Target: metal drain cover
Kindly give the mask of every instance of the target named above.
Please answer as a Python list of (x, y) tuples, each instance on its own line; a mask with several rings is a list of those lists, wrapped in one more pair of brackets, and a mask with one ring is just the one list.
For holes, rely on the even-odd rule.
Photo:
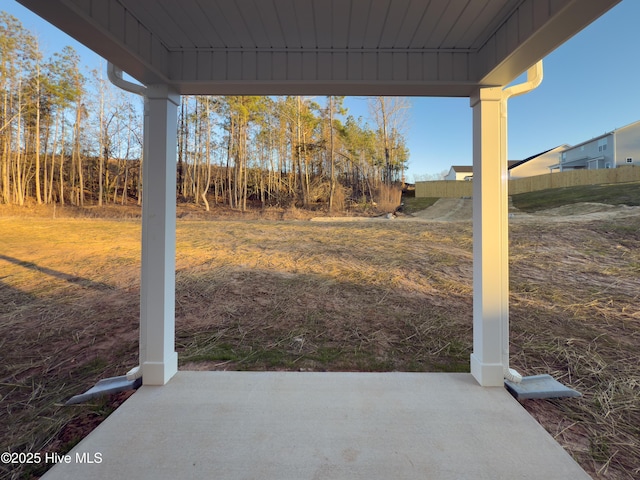
[(505, 380), (505, 385), (508, 391), (517, 399), (541, 399), (571, 397), (578, 397), (582, 396), (579, 392), (563, 385), (548, 374), (523, 377), (521, 383), (516, 383)]

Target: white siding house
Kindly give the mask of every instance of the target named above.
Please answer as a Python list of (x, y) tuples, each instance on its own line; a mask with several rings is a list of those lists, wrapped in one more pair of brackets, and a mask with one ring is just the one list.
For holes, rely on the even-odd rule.
[(625, 126), (564, 150), (560, 155), (559, 163), (552, 167), (561, 171), (579, 169), (591, 169), (614, 168), (626, 165), (640, 165), (640, 121)]
[[(559, 156), (560, 152), (570, 146), (566, 145), (560, 146), (535, 155), (523, 160), (509, 160), (507, 164), (509, 179), (513, 179), (527, 177), (549, 173), (551, 166), (558, 164)], [(471, 181), (473, 178), (473, 170), (472, 166), (452, 166), (447, 175), (442, 179), (456, 181)]]
[(509, 175), (509, 179), (515, 179), (535, 176), (539, 175), (548, 174), (553, 166), (557, 166), (562, 152), (571, 146), (565, 144), (554, 148), (532, 156), (526, 159), (516, 162), (508, 167), (508, 171)]
[(444, 180), (454, 180), (452, 181), (461, 180), (471, 180), (473, 173), (473, 166), (452, 166), (449, 171), (449, 172), (444, 178)]

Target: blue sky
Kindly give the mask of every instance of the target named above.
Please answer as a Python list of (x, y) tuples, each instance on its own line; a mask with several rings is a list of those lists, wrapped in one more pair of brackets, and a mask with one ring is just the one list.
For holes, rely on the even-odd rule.
[[(640, 37), (637, 32), (637, 23), (640, 18), (640, 0), (623, 0), (620, 4), (549, 55), (544, 60), (544, 79), (540, 87), (528, 94), (510, 99), (508, 109), (509, 159), (519, 160), (565, 143), (576, 144), (640, 119)], [(451, 165), (472, 165), (472, 135), (471, 112), (468, 98), (411, 98), (407, 137), (411, 157), (406, 180), (413, 181), (415, 176), (438, 173), (449, 169)], [(45, 58), (67, 45), (73, 46), (90, 69), (100, 65), (99, 57), (12, 0), (1, 0), (0, 8), (19, 19), (25, 27), (38, 36)], [(354, 116), (368, 117), (367, 100), (362, 97), (347, 98), (345, 104)]]

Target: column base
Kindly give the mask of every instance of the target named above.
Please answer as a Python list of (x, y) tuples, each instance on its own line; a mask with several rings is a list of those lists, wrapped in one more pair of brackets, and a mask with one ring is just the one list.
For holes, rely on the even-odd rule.
[(470, 359), (472, 377), (473, 376), (482, 387), (491, 387), (504, 386), (504, 368), (502, 364), (489, 364), (483, 363), (472, 353)]
[(178, 372), (178, 357), (177, 352), (173, 352), (167, 359), (166, 362), (144, 362), (142, 366), (143, 376), (143, 385), (154, 385), (159, 386), (164, 385)]

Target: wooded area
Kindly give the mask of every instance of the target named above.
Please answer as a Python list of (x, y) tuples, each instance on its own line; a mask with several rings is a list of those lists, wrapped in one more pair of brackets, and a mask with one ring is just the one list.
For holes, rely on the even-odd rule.
[[(383, 209), (388, 202), (395, 208), (409, 155), (403, 133), (409, 104), (401, 98), (375, 97), (368, 99), (373, 127), (363, 119), (351, 116), (343, 105), (344, 97), (313, 99), (305, 97), (205, 96), (183, 96), (179, 109), (177, 167), (177, 199), (209, 207), (212, 202), (245, 211), (249, 206), (301, 206), (326, 205), (330, 211), (343, 209), (350, 204), (376, 203)], [(87, 205), (142, 203), (142, 99), (113, 87), (102, 70), (82, 74), (79, 55), (69, 46), (45, 60), (35, 36), (10, 15), (0, 11), (0, 203), (23, 205), (27, 203)]]

